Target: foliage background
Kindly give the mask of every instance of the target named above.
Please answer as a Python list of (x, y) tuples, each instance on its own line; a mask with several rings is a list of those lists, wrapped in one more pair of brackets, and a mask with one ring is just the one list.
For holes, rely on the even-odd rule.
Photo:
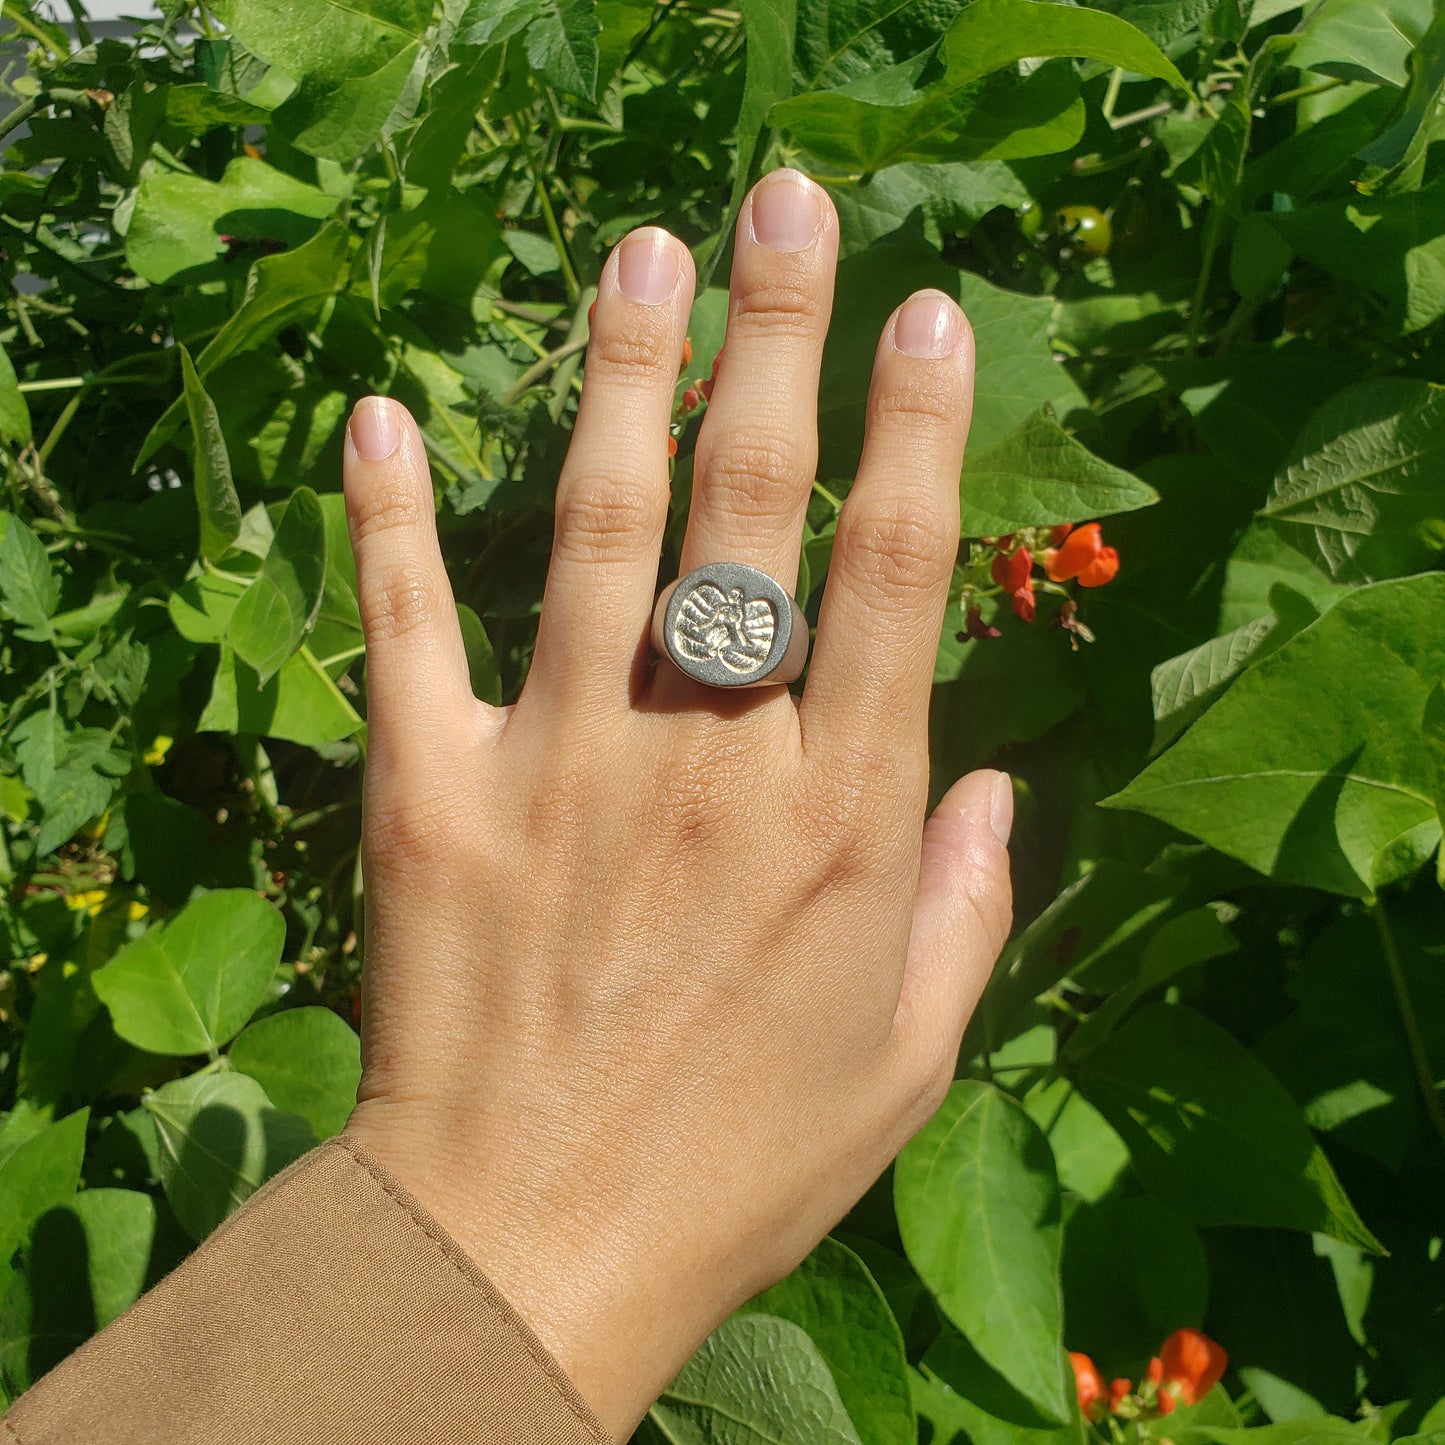
[[(1174, 1441), (1445, 1440), (1444, 924), (1436, 862), (1445, 789), (1445, 401), (1445, 181), (1438, 156), (1445, 25), (1424, 0), (1109, 0), (1102, 12), (1027, 0), (742, 0), (740, 11), (689, 0), (219, 0), (174, 4), (118, 41), (5, 0), (15, 34), (0, 202), (4, 512), (0, 514), (0, 875), (7, 970), (0, 978), (0, 1375), (12, 1395), (124, 1308), (270, 1173), (344, 1122), (356, 1082), (361, 899), (357, 854), (366, 679), (338, 486), (342, 424), (357, 395), (389, 391), (416, 411), (434, 461), (440, 524), (480, 696), (513, 697), (526, 673), (591, 294), (605, 250), (635, 224), (662, 222), (694, 244), (703, 279), (725, 278), (729, 226), (749, 179), (785, 161), (827, 184), (843, 218), (842, 298), (824, 366), (821, 463), (798, 592), (813, 613), (855, 457), (872, 343), (889, 308), (924, 283), (960, 296), (978, 332), (979, 397), (962, 495), (970, 538), (1101, 516), (1124, 561), (1116, 583), (1078, 598), (1093, 645), (1051, 626), (1062, 589), (1027, 627), (990, 595), (988, 547), (967, 542), (937, 663), (936, 784), (990, 761), (1016, 776), (1018, 930), (974, 1022), (947, 1107), (804, 1268), (722, 1328), (641, 1430), (651, 1441), (1079, 1441), (1065, 1345), (1132, 1379), (1175, 1326), (1202, 1325), (1232, 1357), (1224, 1386), (1166, 1423)], [(701, 290), (684, 384), (707, 376), (722, 337), (725, 291)], [(1096, 206), (1111, 224), (1108, 247), (1047, 219), (1061, 206)], [(678, 411), (675, 520), (684, 517), (697, 416)], [(968, 596), (1005, 635), (959, 641)]]

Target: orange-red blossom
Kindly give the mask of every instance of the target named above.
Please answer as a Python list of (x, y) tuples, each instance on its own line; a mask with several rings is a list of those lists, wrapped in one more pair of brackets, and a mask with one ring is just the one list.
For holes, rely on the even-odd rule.
[(1099, 587), (1111, 581), (1119, 572), (1119, 556), (1116, 549), (1103, 543), (1101, 525), (1095, 521), (1075, 528), (1054, 528), (1054, 546), (1043, 553), (1044, 570), (1051, 581), (1060, 583), (1075, 580), (1083, 587)]
[[(1174, 1330), (1148, 1366), (1146, 1380), (1153, 1385), (1153, 1411), (1160, 1416), (1171, 1414), (1180, 1404), (1195, 1405), (1221, 1380), (1229, 1359), (1223, 1347), (1193, 1327)], [(1149, 1410), (1150, 1394), (1147, 1385), (1140, 1392), (1142, 1398), (1133, 1406), (1124, 1407), (1134, 1390), (1130, 1380), (1122, 1377), (1112, 1380), (1107, 1387), (1092, 1359), (1086, 1354), (1070, 1352), (1069, 1357), (1074, 1375), (1079, 1406), (1084, 1415), (1097, 1423), (1110, 1413), (1121, 1413), (1121, 1408)]]

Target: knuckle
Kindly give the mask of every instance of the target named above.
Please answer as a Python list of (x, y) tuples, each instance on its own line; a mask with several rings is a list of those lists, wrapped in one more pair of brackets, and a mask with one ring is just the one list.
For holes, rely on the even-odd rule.
[(747, 287), (734, 303), (730, 320), (730, 330), (737, 334), (756, 334), (774, 338), (794, 336), (807, 341), (814, 340), (822, 328), (824, 321), (823, 297), (818, 286), (809, 278), (782, 275), (760, 280)]
[(433, 874), (457, 849), (457, 840), (464, 836), (465, 808), (459, 792), (441, 790), (410, 790), (389, 801), (368, 800), (366, 833), (367, 865), (372, 871), (386, 874), (411, 873)]
[(959, 432), (966, 414), (957, 391), (923, 378), (909, 377), (899, 379), (875, 395), (872, 407), (874, 424), (885, 428), (901, 427), (928, 437), (949, 438)]
[(778, 436), (734, 436), (710, 445), (701, 470), (708, 483), (710, 504), (746, 520), (783, 515), (797, 503), (798, 479), (804, 469), (797, 445)]
[(674, 343), (667, 327), (632, 323), (613, 324), (593, 336), (587, 358), (587, 370), (594, 376), (600, 375), (619, 381), (655, 381), (661, 373), (670, 377), (675, 369)]
[(946, 582), (951, 575), (958, 544), (957, 533), (948, 527), (937, 506), (906, 498), (897, 498), (888, 503), (875, 505), (840, 524), (841, 546), (834, 549), (856, 582), (881, 595), (926, 592)]
[(396, 481), (387, 481), (366, 487), (353, 494), (350, 504), (350, 526), (353, 539), (358, 544), (373, 536), (399, 528), (415, 527), (423, 518), (420, 497), (415, 488)]
[(1011, 932), (1013, 920), (1012, 891), (1005, 880), (1003, 886), (998, 886), (996, 880), (984, 875), (971, 875), (968, 882), (965, 903), (970, 921), (986, 943), (988, 951), (996, 957), (1002, 950)]
[(429, 570), (422, 566), (405, 564), (393, 568), (385, 575), (360, 589), (358, 605), (365, 636), (369, 642), (386, 641), (405, 636), (429, 624), (441, 611), (441, 599), (436, 582)]
[(651, 545), (663, 524), (666, 502), (662, 492), (631, 482), (585, 475), (569, 478), (556, 497), (554, 551), (566, 560), (593, 562), (630, 558)]

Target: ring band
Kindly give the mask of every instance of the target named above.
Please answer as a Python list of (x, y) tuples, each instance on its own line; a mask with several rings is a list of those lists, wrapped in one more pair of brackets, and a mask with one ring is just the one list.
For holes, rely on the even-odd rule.
[(772, 577), (756, 568), (736, 562), (719, 562), (700, 567), (664, 589), (656, 601), (651, 632), (653, 647), (694, 680), (716, 688), (741, 688), (790, 683), (801, 674), (808, 653), (808, 624), (797, 602)]

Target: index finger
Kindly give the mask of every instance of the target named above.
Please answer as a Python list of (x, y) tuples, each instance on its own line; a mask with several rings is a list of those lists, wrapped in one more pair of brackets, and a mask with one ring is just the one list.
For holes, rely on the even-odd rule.
[(812, 664), (799, 712), (805, 748), (827, 747), (832, 740), (925, 746), (934, 662), (960, 534), (959, 478), (972, 408), (974, 349), (971, 329), (958, 305), (941, 291), (917, 292), (894, 313), (881, 339), (875, 362), (864, 447), (856, 481), (839, 518)]

